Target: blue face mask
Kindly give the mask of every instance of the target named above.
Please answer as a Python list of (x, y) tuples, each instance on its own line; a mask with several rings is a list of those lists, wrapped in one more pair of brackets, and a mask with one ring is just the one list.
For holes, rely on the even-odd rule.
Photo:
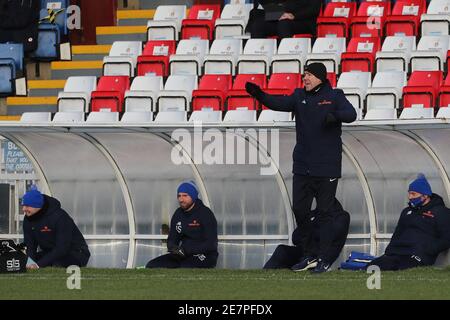
[(412, 208), (418, 207), (422, 205), (424, 201), (423, 202), (422, 197), (418, 197), (416, 198), (410, 199), (409, 204), (409, 206), (414, 207)]

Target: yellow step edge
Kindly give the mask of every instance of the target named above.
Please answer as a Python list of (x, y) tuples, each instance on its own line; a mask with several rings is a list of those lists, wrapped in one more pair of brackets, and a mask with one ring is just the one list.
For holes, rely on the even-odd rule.
[(103, 54), (108, 55), (112, 45), (79, 45), (75, 46), (72, 46), (72, 54), (76, 55), (77, 54)]
[(100, 61), (56, 61), (51, 63), (51, 69), (54, 70), (65, 70), (86, 69), (102, 69), (103, 67), (103, 61), (99, 60)]
[(8, 97), (7, 100), (7, 104), (8, 106), (21, 105), (19, 106), (26, 105), (56, 105), (57, 103), (57, 97)]
[(28, 89), (59, 89), (64, 88), (66, 81), (67, 80), (30, 80), (26, 83), (28, 84)]
[(18, 116), (0, 116), (0, 121), (20, 121), (21, 117), (20, 115)]
[(154, 15), (154, 14), (156, 10), (152, 9), (153, 10), (118, 10), (117, 13), (117, 17), (119, 20), (122, 19), (143, 19), (147, 18), (149, 19), (153, 19)]
[(109, 27), (97, 27), (96, 30), (96, 34), (99, 35), (110, 35), (129, 34), (137, 34), (146, 33), (147, 31), (147, 26), (111, 26)]
[[(117, 13), (117, 19), (121, 20), (122, 19), (153, 19), (156, 10), (154, 9), (150, 9), (152, 10), (118, 10)], [(188, 8), (186, 11), (186, 17), (189, 13), (189, 9)]]

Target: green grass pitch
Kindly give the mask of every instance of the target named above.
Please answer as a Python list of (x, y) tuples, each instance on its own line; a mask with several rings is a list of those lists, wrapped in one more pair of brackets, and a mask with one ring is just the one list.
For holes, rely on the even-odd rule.
[(381, 272), (381, 290), (368, 290), (366, 281), (370, 275), (364, 272), (334, 271), (324, 274), (312, 275), (307, 272), (294, 272), (287, 270), (201, 270), (187, 269), (165, 270), (81, 269), (81, 290), (71, 290), (67, 289), (67, 280), (70, 275), (63, 269), (45, 269), (32, 271), (22, 274), (0, 275), (0, 299), (130, 299), (195, 300), (200, 299), (211, 300), (233, 300), (246, 299), (257, 300), (272, 299), (277, 300), (302, 299), (450, 299), (450, 268), (443, 269), (431, 268), (420, 268), (399, 272)]

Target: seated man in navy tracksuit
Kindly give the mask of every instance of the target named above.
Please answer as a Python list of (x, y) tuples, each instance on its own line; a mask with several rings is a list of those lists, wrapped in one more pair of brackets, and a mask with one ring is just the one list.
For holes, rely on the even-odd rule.
[(61, 208), (60, 202), (56, 199), (43, 194), (36, 189), (32, 189), (23, 196), (22, 201), (23, 211), (25, 215), (23, 222), (24, 241), (27, 248), (27, 255), (36, 263), (26, 266), (30, 269), (35, 269), (45, 267), (67, 267), (72, 265), (76, 265), (81, 267), (86, 266), (90, 257), (90, 252), (87, 244), (83, 236), (71, 217)]
[[(321, 237), (327, 237), (327, 249), (324, 257), (331, 265), (338, 257), (346, 241), (348, 233), (350, 221), (350, 214), (344, 210), (338, 200), (336, 199), (332, 209), (332, 214), (333, 218), (325, 223), (325, 229)], [(275, 250), (271, 257), (264, 266), (264, 269), (292, 268), (296, 264), (304, 258), (304, 251), (301, 245), (300, 238), (301, 228), (297, 227), (293, 232), (292, 237), (293, 246), (283, 245), (279, 245)], [(311, 218), (313, 226), (313, 231), (312, 252), (318, 252), (319, 240), (321, 234), (319, 224), (320, 216), (316, 210), (311, 211)], [(316, 267), (317, 262), (309, 267), (311, 268)]]
[(432, 189), (424, 175), (421, 174), (410, 184), (408, 192), (409, 204), (402, 212), (396, 228), (390, 242), (385, 251), (385, 254), (373, 260), (368, 266), (374, 265), (378, 266), (382, 270), (401, 270), (416, 267), (433, 265), (439, 253), (450, 248), (450, 210), (446, 208), (442, 198), (439, 195), (432, 193)]
[(146, 268), (213, 268), (217, 265), (218, 251), (218, 239), (217, 222), (213, 213), (198, 197), (198, 191), (194, 181), (189, 181), (181, 184), (178, 189), (177, 194), (180, 207), (175, 212), (171, 220), (167, 246), (169, 253), (156, 258), (147, 263)]

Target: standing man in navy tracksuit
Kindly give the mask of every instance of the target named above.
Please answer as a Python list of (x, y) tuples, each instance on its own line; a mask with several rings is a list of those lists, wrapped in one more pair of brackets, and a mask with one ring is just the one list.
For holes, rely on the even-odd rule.
[[(305, 258), (292, 268), (296, 271), (310, 269), (314, 267), (314, 271), (318, 273), (327, 271), (330, 265), (330, 261), (325, 261), (325, 252), (331, 243), (324, 227), (332, 218), (330, 210), (334, 203), (338, 180), (341, 176), (342, 149), (341, 130), (342, 122), (350, 123), (356, 120), (358, 114), (340, 89), (333, 89), (327, 79), (326, 67), (321, 63), (313, 63), (305, 67), (304, 80), (304, 89), (296, 89), (292, 95), (286, 96), (270, 95), (263, 92), (259, 86), (249, 82), (245, 85), (247, 92), (269, 108), (277, 111), (294, 112), (296, 119), (296, 129), (297, 141), (293, 154), (293, 208), (297, 224), (301, 229), (301, 245), (305, 252)], [(311, 205), (315, 197), (317, 204), (318, 216), (320, 220), (320, 243), (317, 257), (312, 251), (311, 242), (312, 228), (310, 218)]]
[(450, 210), (446, 208), (442, 199), (439, 195), (432, 193), (432, 189), (424, 175), (420, 174), (410, 185), (408, 191), (409, 204), (402, 212), (395, 230), (390, 242), (385, 251), (384, 255), (372, 261), (369, 265), (375, 265), (379, 266), (381, 270), (401, 270), (416, 267), (433, 265), (439, 253), (450, 248)]
[(26, 266), (30, 269), (35, 269), (45, 267), (67, 267), (72, 265), (76, 265), (82, 267), (86, 265), (90, 257), (88, 246), (83, 236), (71, 217), (61, 208), (60, 202), (56, 199), (43, 194), (34, 188), (29, 191), (23, 196), (22, 201), (23, 211), (25, 215), (23, 222), (24, 241), (27, 248), (27, 255), (36, 263)]
[(198, 191), (194, 181), (189, 181), (181, 184), (178, 189), (177, 194), (178, 200), (180, 207), (175, 212), (171, 220), (170, 229), (167, 244), (169, 253), (156, 258), (148, 262), (146, 268), (213, 268), (217, 265), (218, 249), (217, 222), (213, 213), (198, 197)]

